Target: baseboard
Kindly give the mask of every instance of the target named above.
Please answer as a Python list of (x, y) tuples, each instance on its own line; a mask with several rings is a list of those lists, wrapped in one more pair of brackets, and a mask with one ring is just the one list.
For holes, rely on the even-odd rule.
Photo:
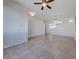
[(23, 41), (25, 42), (16, 43), (9, 45), (3, 46), (3, 50), (4, 49), (15, 46), (21, 44), (28, 42), (29, 41)]
[(39, 34), (41, 35), (32, 36), (28, 37), (28, 41), (29, 40), (36, 37), (41, 36), (46, 34)]

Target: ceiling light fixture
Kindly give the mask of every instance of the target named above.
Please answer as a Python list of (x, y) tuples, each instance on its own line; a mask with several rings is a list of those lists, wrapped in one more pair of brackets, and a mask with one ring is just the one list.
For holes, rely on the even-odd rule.
[(56, 28), (56, 25), (50, 24), (49, 23), (49, 28), (50, 30)]
[(67, 22), (72, 23), (73, 23), (73, 20), (70, 20)]
[(59, 21), (54, 21), (55, 24), (61, 24), (63, 22)]
[(58, 23), (60, 24), (63, 23), (59, 21)]
[(56, 28), (56, 26), (52, 26), (52, 28)]
[(35, 16), (37, 14), (34, 12), (29, 12), (30, 17), (31, 16)]

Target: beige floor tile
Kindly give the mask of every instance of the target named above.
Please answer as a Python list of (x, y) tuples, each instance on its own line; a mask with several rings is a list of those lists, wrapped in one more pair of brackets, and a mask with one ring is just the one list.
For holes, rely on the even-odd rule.
[(3, 59), (19, 59), (14, 48), (15, 47), (11, 47), (11, 48), (4, 49), (3, 54), (3, 56), (4, 54)]
[(30, 39), (31, 40), (27, 43), (23, 43), (25, 44), (18, 45), (14, 47), (6, 49), (4, 49), (4, 59), (19, 59), (17, 58), (22, 59), (76, 59), (76, 55), (75, 57), (76, 53), (76, 48), (75, 39), (68, 37), (58, 36), (54, 35), (48, 36), (50, 35), (46, 36), (42, 35), (42, 36), (35, 37)]

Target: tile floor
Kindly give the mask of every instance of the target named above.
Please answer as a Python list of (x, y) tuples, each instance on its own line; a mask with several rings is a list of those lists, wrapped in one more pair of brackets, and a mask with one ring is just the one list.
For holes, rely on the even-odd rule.
[(3, 58), (6, 59), (76, 59), (76, 46), (75, 39), (68, 37), (58, 36), (52, 35), (54, 36), (49, 35), (51, 36), (48, 35), (48, 36), (41, 35), (43, 36), (40, 36), (33, 38), (30, 39), (29, 42), (25, 43), (15, 46), (5, 49), (4, 50), (3, 52), (4, 54)]

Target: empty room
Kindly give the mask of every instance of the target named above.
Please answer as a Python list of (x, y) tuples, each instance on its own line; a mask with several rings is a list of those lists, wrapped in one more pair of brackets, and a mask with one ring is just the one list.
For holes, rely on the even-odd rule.
[(76, 1), (74, 0), (3, 0), (3, 58), (6, 59), (76, 59)]

